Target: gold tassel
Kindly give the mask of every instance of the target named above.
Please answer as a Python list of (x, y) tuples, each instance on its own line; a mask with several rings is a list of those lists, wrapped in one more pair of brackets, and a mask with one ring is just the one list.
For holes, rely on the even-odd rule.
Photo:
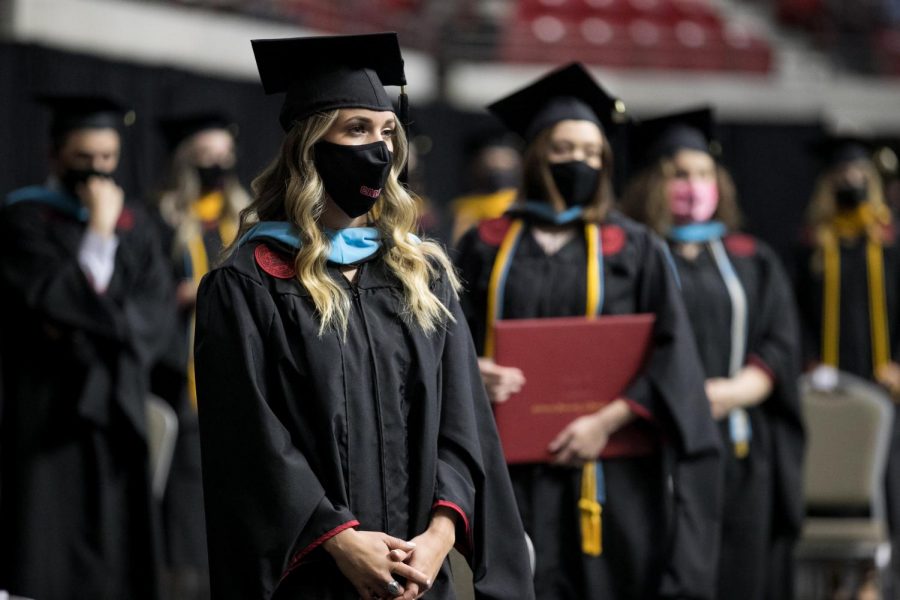
[(743, 459), (747, 457), (749, 453), (749, 444), (746, 440), (742, 440), (734, 443), (734, 451), (735, 457), (739, 459)]
[(579, 501), (580, 518), (581, 524), (582, 552), (590, 556), (600, 556), (602, 552), (602, 506), (597, 500), (596, 463), (591, 462), (584, 465), (582, 472), (581, 497)]

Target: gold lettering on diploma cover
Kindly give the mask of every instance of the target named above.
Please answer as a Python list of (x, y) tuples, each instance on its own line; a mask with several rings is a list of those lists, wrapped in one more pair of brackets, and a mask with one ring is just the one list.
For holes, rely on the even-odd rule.
[(599, 410), (605, 403), (597, 401), (588, 401), (590, 402), (567, 403), (562, 402), (556, 403), (535, 404), (531, 406), (531, 414), (560, 414), (583, 413), (593, 412)]
[(607, 403), (597, 400), (597, 395), (592, 385), (592, 377), (583, 373), (569, 372), (562, 377), (553, 401), (532, 404), (529, 411), (534, 415), (570, 414), (595, 412)]

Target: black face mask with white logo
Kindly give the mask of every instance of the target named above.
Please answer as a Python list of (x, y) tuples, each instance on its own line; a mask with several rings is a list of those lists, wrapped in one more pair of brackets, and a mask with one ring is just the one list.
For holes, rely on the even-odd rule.
[(851, 210), (856, 208), (868, 199), (868, 187), (866, 184), (858, 185), (846, 184), (840, 186), (835, 189), (835, 198), (838, 208), (844, 210)]
[(77, 197), (76, 190), (79, 184), (84, 184), (92, 177), (99, 177), (108, 179), (112, 179), (113, 173), (102, 172), (91, 168), (86, 169), (66, 169), (60, 176), (60, 181), (64, 189), (73, 197)]
[(583, 161), (571, 161), (567, 162), (550, 164), (550, 171), (554, 182), (567, 207), (588, 205), (595, 196), (599, 180), (600, 170), (591, 167)]
[(337, 205), (352, 219), (365, 214), (372, 208), (381, 194), (390, 172), (392, 155), (385, 142), (381, 141), (363, 145), (343, 145), (320, 141), (314, 146), (314, 158), (317, 171), (322, 180), (326, 192)]

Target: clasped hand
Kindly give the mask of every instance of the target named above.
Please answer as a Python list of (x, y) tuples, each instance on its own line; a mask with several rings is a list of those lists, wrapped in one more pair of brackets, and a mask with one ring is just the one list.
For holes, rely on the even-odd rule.
[[(375, 600), (393, 598), (404, 600), (414, 600), (422, 597), (430, 588), (455, 540), (454, 523), (452, 518), (436, 514), (427, 530), (409, 542), (380, 532), (370, 532), (347, 529), (325, 542), (324, 548), (334, 559), (338, 567), (364, 600)], [(399, 595), (392, 594), (387, 586), (398, 577), (405, 579), (405, 584), (399, 587)]]

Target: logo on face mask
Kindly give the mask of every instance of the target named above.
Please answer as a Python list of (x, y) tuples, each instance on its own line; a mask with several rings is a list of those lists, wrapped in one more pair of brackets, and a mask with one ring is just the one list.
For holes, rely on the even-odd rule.
[(367, 213), (372, 208), (379, 197), (390, 173), (392, 155), (385, 142), (354, 146), (321, 141), (315, 144), (315, 165), (327, 194), (349, 217), (355, 218)]
[(364, 185), (360, 187), (360, 194), (375, 199), (379, 197), (381, 193), (381, 189), (373, 189)]

